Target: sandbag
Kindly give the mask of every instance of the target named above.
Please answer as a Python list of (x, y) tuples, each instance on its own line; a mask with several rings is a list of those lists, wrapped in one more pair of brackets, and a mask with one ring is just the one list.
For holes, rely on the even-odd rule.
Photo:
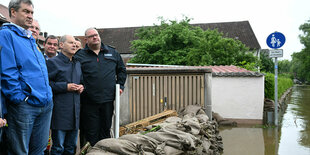
[(225, 119), (217, 113), (213, 112), (212, 111), (212, 115), (213, 117), (218, 123), (222, 121), (223, 121), (227, 120)]
[(184, 151), (177, 149), (168, 145), (167, 144), (164, 148), (165, 154), (168, 155), (180, 155), (184, 154)]
[(93, 148), (86, 154), (89, 155), (119, 155), (117, 153), (113, 153), (99, 148)]
[(198, 118), (199, 123), (204, 123), (208, 121), (209, 121), (209, 117), (207, 115), (203, 114), (199, 114), (197, 115), (196, 116), (197, 120)]
[(147, 133), (146, 136), (152, 137), (153, 138), (161, 142), (166, 142), (166, 145), (168, 145), (177, 149), (182, 150), (194, 150), (197, 143), (199, 143), (199, 140), (194, 136), (188, 133), (178, 130), (169, 130), (162, 128), (162, 129), (156, 132)]
[(96, 143), (92, 150), (95, 149), (99, 149), (114, 153), (121, 155), (137, 155), (141, 154), (142, 155), (144, 153), (142, 149), (141, 150), (141, 145), (138, 145), (130, 141), (124, 139), (120, 139), (108, 138), (109, 139), (104, 139)]
[(120, 139), (122, 139), (130, 141), (136, 144), (140, 144), (143, 150), (149, 152), (155, 152), (155, 150), (157, 146), (159, 143), (160, 142), (156, 140), (151, 137), (143, 135), (137, 134), (131, 134), (129, 135), (124, 135), (119, 138)]
[(182, 121), (183, 120), (179, 117), (173, 116), (174, 117), (169, 117), (163, 122), (166, 123), (177, 123)]
[[(90, 155), (108, 154), (114, 155), (115, 154), (124, 154), (129, 155), (133, 154), (138, 155), (166, 155), (175, 154), (198, 155), (219, 154), (223, 152), (223, 145), (221, 136), (219, 136), (218, 124), (215, 120), (210, 120), (201, 107), (196, 105), (192, 105), (182, 109), (180, 117), (169, 117), (164, 122), (147, 126), (150, 131), (140, 130), (141, 134), (124, 135), (117, 139), (108, 139), (98, 142), (89, 152)], [(219, 115), (218, 119), (225, 123)]]
[(187, 106), (179, 111), (178, 115), (181, 117), (183, 117), (185, 115), (189, 114), (195, 116), (195, 115), (203, 113), (203, 110), (201, 106), (199, 105), (191, 105)]
[(188, 115), (185, 115), (183, 118), (182, 122), (183, 122), (185, 127), (190, 130), (186, 132), (193, 134), (194, 135), (198, 135), (200, 133), (201, 127), (199, 122), (197, 118), (196, 117), (192, 117)]

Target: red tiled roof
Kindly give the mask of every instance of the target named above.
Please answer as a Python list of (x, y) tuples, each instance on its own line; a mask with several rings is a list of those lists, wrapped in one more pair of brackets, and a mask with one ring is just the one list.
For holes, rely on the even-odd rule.
[(239, 77), (243, 77), (241, 76), (248, 77), (256, 77), (263, 76), (264, 74), (257, 72), (247, 70), (243, 68), (231, 65), (229, 66), (206, 66), (209, 67), (212, 69), (212, 75), (215, 76), (220, 76)]
[(251, 72), (253, 71), (246, 70), (246, 69), (231, 65), (229, 66), (206, 66), (212, 68), (212, 71), (218, 73), (223, 72), (221, 73), (226, 73), (241, 72)]
[(1, 22), (9, 22), (10, 21), (8, 9), (7, 7), (1, 4), (0, 5), (0, 18)]
[(145, 69), (154, 70), (162, 68), (170, 68), (168, 69), (175, 68), (181, 68), (204, 69), (211, 68), (212, 70), (212, 76), (225, 77), (259, 77), (264, 75), (264, 74), (257, 72), (247, 70), (243, 68), (238, 67), (233, 65), (227, 66), (182, 66), (164, 65), (160, 65), (142, 64), (127, 64), (127, 69)]

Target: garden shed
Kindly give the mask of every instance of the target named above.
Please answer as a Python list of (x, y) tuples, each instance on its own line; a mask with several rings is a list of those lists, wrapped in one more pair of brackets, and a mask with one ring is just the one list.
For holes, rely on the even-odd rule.
[(250, 71), (245, 69), (234, 66), (209, 66), (212, 70), (212, 111), (217, 113), (224, 118), (235, 121), (239, 124), (262, 124), (263, 122), (264, 91), (264, 74)]
[(125, 91), (121, 96), (121, 110), (120, 123), (124, 125), (161, 112), (167, 109), (177, 110), (187, 105), (198, 104), (209, 110), (217, 113), (226, 119), (235, 121), (240, 124), (262, 124), (263, 120), (264, 90), (264, 74), (247, 70), (236, 66), (178, 66), (139, 64), (141, 65), (127, 65), (127, 78), (125, 86)]

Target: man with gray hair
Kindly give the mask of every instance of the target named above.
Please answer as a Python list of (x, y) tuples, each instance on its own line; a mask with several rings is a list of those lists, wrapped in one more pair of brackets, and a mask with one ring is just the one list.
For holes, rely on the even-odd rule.
[(32, 24), (33, 18), (33, 4), (31, 0), (12, 0), (9, 4), (9, 14), (12, 23), (5, 23), (0, 29), (0, 46), (2, 46), (1, 57), (1, 65), (2, 69), (1, 74), (2, 79), (1, 80), (2, 91), (7, 101), (7, 121), (9, 125), (7, 129), (8, 149), (8, 154), (27, 155), (25, 154), (43, 155), (48, 142), (49, 131), (53, 105), (52, 98), (52, 91), (49, 85), (47, 67), (43, 56), (40, 51), (36, 48), (36, 43), (29, 28)]
[(37, 40), (40, 32), (40, 27), (38, 21), (34, 19), (31, 26), (30, 25), (29, 29), (32, 33), (32, 37), (33, 36), (35, 40)]
[(61, 37), (59, 41), (59, 45), (61, 48), (61, 52), (56, 56), (52, 58), (47, 60), (47, 64), (49, 75), (50, 85), (52, 88), (54, 94), (53, 98), (54, 104), (51, 126), (52, 132), (52, 143), (51, 154), (54, 155), (59, 154), (74, 155), (77, 142), (78, 132), (79, 127), (80, 103), (80, 93), (82, 93), (84, 89), (83, 85), (81, 84), (82, 78), (81, 64), (72, 57), (76, 52), (76, 42), (74, 36), (66, 35)]

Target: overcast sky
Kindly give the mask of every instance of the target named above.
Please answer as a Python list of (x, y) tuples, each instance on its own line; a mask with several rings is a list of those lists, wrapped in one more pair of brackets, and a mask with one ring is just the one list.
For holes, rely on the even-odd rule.
[[(298, 36), (303, 33), (298, 29), (300, 25), (306, 22), (310, 19), (310, 0), (108, 0), (33, 0), (34, 6), (34, 18), (38, 20), (41, 26), (41, 30), (50, 34), (57, 35), (62, 35), (66, 34), (75, 35), (83, 35), (85, 30), (90, 27), (105, 28), (144, 26), (150, 26), (154, 24), (159, 24), (157, 18), (161, 16), (165, 19), (176, 20), (181, 20), (184, 15), (193, 19), (190, 24), (199, 23), (229, 22), (240, 21), (249, 21), (262, 49), (269, 48), (266, 44), (266, 39), (268, 35), (276, 31), (283, 33), (286, 38), (286, 44), (282, 47), (284, 54), (283, 59), (291, 59), (290, 55), (294, 52), (300, 52), (304, 45), (300, 44)], [(1, 0), (1, 4), (8, 6), (10, 0)]]

